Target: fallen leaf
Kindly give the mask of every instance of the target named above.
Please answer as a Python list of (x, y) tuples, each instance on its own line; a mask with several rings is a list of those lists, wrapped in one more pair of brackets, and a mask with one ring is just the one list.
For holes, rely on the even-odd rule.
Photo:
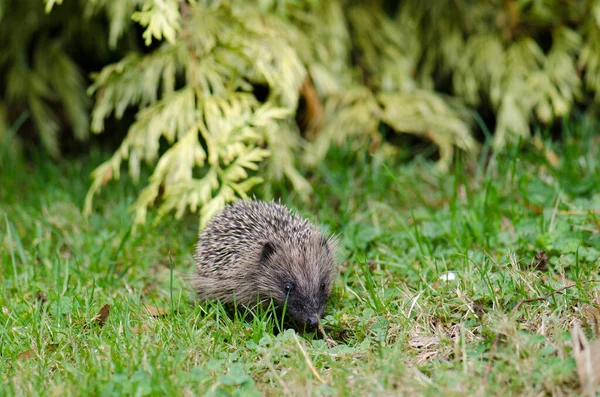
[(536, 254), (533, 260), (533, 268), (537, 270), (543, 271), (548, 270), (548, 267), (547, 267), (549, 259), (548, 256), (544, 250), (539, 250)]
[(370, 260), (368, 263), (368, 267), (369, 271), (373, 272), (374, 271), (376, 270), (377, 266), (375, 262), (376, 261)]
[(542, 214), (543, 210), (543, 209), (541, 206), (534, 204), (528, 202), (524, 200), (519, 200), (523, 205), (526, 208), (532, 211), (536, 214), (538, 215)]
[(50, 344), (46, 346), (46, 351), (49, 352), (53, 352), (57, 349), (59, 345), (56, 343), (54, 344)]
[(105, 304), (99, 311), (92, 319), (89, 324), (89, 325), (94, 324), (101, 328), (102, 327), (104, 326), (105, 322), (108, 317), (110, 313), (110, 304)]
[(314, 139), (321, 127), (323, 122), (323, 104), (313, 83), (309, 75), (307, 75), (300, 89), (300, 95), (303, 100), (302, 102), (303, 106), (299, 106), (298, 119), (301, 130), (306, 132), (306, 136), (310, 139)]
[[(18, 355), (17, 358), (20, 360), (26, 360), (32, 358), (33, 354), (33, 350), (26, 350)], [(48, 352), (54, 352), (58, 346), (58, 344), (50, 344), (45, 347), (45, 351)]]
[(47, 300), (47, 294), (40, 291), (39, 290), (36, 294), (36, 300), (40, 301), (42, 304), (46, 302)]
[(581, 386), (585, 395), (591, 396), (595, 395), (597, 386), (600, 385), (600, 338), (596, 339), (593, 343), (589, 342), (583, 333), (578, 323), (576, 323), (571, 331), (573, 347), (573, 353)]
[(149, 312), (151, 316), (155, 317), (159, 317), (164, 316), (168, 314), (168, 311), (164, 309), (155, 307), (153, 306), (146, 306), (146, 308)]

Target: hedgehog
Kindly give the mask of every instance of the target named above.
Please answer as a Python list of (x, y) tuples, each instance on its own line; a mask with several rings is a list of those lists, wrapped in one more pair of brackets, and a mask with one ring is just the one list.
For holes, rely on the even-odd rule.
[(318, 325), (330, 295), (337, 272), (335, 256), (339, 240), (334, 236), (328, 236), (308, 221), (279, 203), (250, 200), (239, 200), (217, 213), (199, 235), (194, 257), (197, 270), (192, 277), (192, 284), (201, 300), (219, 300), (225, 304), (241, 305), (246, 307), (273, 302), (279, 311), (284, 311), (289, 320), (305, 330), (314, 330)]

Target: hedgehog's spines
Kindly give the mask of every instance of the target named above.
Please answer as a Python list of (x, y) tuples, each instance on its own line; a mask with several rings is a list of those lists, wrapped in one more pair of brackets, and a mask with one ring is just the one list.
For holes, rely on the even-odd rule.
[[(199, 235), (194, 259), (197, 267), (193, 283), (201, 299), (217, 299), (231, 303), (234, 294), (238, 303), (251, 304), (259, 298), (273, 298), (277, 304), (282, 304), (287, 295), (284, 290), (286, 284), (294, 285), (296, 289), (290, 296), (288, 304), (292, 316), (302, 323), (309, 316), (320, 315), (329, 294), (336, 272), (334, 255), (337, 245), (335, 238), (327, 237), (307, 220), (275, 200), (268, 202), (241, 200), (227, 206), (216, 215)], [(321, 291), (323, 283), (327, 286), (326, 291)]]

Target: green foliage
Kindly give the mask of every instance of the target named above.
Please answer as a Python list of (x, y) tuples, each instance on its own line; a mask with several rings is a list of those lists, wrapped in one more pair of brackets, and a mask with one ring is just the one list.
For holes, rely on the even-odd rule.
[[(7, 114), (16, 114), (13, 121), (25, 112), (29, 115), (45, 149), (55, 157), (60, 154), (59, 133), (66, 123), (72, 128), (75, 138), (83, 141), (89, 136), (89, 111), (91, 103), (90, 99), (86, 94), (87, 82), (72, 55), (74, 51), (79, 51), (81, 55), (92, 54), (91, 47), (96, 55), (106, 53), (103, 37), (104, 31), (92, 14), (84, 11), (83, 1), (57, 7), (60, 10), (46, 15), (43, 5), (39, 0), (0, 0), (0, 77), (2, 81), (0, 95), (0, 107), (4, 108)], [(6, 138), (10, 127), (10, 120), (0, 118), (0, 141)], [(60, 4), (62, 1), (46, 1), (46, 11), (50, 10), (53, 4)]]
[[(531, 37), (520, 38), (505, 48), (499, 36), (495, 35), (472, 36), (465, 44), (464, 57), (457, 65), (453, 80), (456, 91), (469, 103), (475, 105), (479, 104), (482, 91), (497, 112), (497, 123), (494, 142), (497, 147), (505, 146), (507, 140), (514, 142), (518, 136), (529, 138), (529, 126), (533, 112), (542, 123), (549, 123), (557, 117), (565, 116), (571, 111), (574, 101), (581, 97), (581, 83), (576, 64), (576, 54), (581, 45), (581, 38), (575, 31), (561, 25), (552, 32), (552, 46), (547, 55)], [(490, 63), (491, 58), (496, 61)]]
[[(490, 104), (496, 115), (496, 125), (494, 135), (494, 146), (498, 148), (517, 141), (519, 137), (530, 138), (530, 122), (535, 121), (547, 124), (572, 112), (575, 102), (582, 99), (582, 71), (588, 81), (588, 88), (597, 91), (592, 82), (595, 78), (594, 64), (589, 54), (598, 52), (589, 49), (596, 44), (594, 29), (598, 29), (600, 20), (592, 17), (592, 11), (600, 6), (598, 0), (591, 0), (573, 3), (558, 1), (525, 1), (489, 2), (461, 1), (458, 7), (447, 2), (447, 6), (454, 11), (445, 16), (436, 14), (436, 10), (421, 2), (408, 8), (407, 12), (414, 18), (422, 18), (421, 42), (430, 43), (424, 69), (428, 71), (434, 68), (431, 63), (439, 64), (452, 78), (453, 91), (469, 105), (478, 106), (484, 101)], [(446, 19), (445, 23), (433, 23), (439, 19)], [(437, 10), (446, 9), (440, 4)]]
[[(296, 158), (300, 157), (306, 165), (313, 166), (322, 161), (332, 143), (340, 144), (350, 139), (358, 148), (370, 139), (378, 141), (378, 124), (383, 121), (399, 131), (425, 135), (441, 148), (441, 167), (449, 165), (454, 145), (470, 151), (475, 148), (463, 109), (435, 93), (417, 90), (410, 66), (417, 62), (414, 54), (406, 54), (398, 38), (392, 42), (397, 48), (390, 54), (384, 70), (378, 70), (378, 59), (387, 57), (386, 43), (395, 33), (393, 25), (379, 9), (352, 9), (349, 27), (341, 2), (320, 3), (300, 2), (284, 7), (273, 4), (257, 5), (239, 2), (210, 4), (203, 2), (183, 7), (185, 17), (180, 25), (176, 18), (159, 19), (159, 7), (145, 6), (143, 22), (147, 41), (164, 36), (169, 40), (147, 56), (132, 54), (98, 74), (90, 90), (97, 97), (92, 119), (92, 129), (99, 133), (103, 128), (103, 119), (112, 114), (121, 119), (125, 109), (133, 105), (141, 109), (125, 140), (115, 155), (94, 172), (94, 181), (86, 200), (86, 212), (91, 212), (93, 196), (109, 178), (118, 178), (122, 161), (128, 161), (130, 174), (137, 180), (141, 162), (157, 164), (149, 183), (134, 205), (137, 223), (144, 222), (148, 209), (162, 192), (164, 198), (159, 214), (175, 209), (177, 218), (188, 208), (194, 212), (200, 207), (201, 225), (227, 202), (246, 195), (262, 178), (249, 173), (264, 163), (263, 172), (271, 181), (286, 177), (299, 194), (306, 196), (311, 188), (298, 171)], [(312, 83), (322, 102), (322, 121), (312, 141), (305, 142), (293, 120), (303, 83)], [(363, 85), (352, 69), (350, 56), (353, 46), (351, 30), (355, 30), (358, 45), (369, 65), (367, 72), (381, 79), (373, 88)], [(265, 101), (258, 101), (254, 89), (258, 86), (267, 86), (269, 92)], [(162, 136), (171, 147), (159, 158), (159, 141)], [(382, 35), (375, 28), (381, 22), (388, 27)], [(398, 69), (398, 63), (407, 64), (406, 68)]]
[[(46, 148), (58, 156), (58, 132), (66, 121), (79, 139), (86, 139), (89, 126), (94, 133), (104, 132), (106, 119), (120, 119), (133, 110), (137, 116), (115, 155), (97, 168), (84, 206), (87, 214), (93, 210), (92, 199), (109, 180), (119, 178), (122, 165), (127, 164), (133, 180), (137, 183), (143, 163), (155, 169), (134, 205), (136, 224), (143, 223), (149, 207), (161, 199), (160, 216), (173, 210), (178, 218), (187, 210), (200, 211), (202, 224), (228, 201), (247, 196), (257, 184), (285, 179), (305, 199), (312, 190), (301, 172), (322, 162), (332, 145), (349, 144), (354, 150), (392, 152), (380, 135), (382, 130), (417, 135), (434, 143), (439, 149), (438, 168), (448, 170), (456, 148), (472, 154), (479, 147), (470, 133), (475, 125), (470, 108), (489, 108), (495, 116), (494, 147), (498, 149), (531, 135), (531, 122), (547, 124), (568, 115), (592, 93), (597, 101), (600, 89), (600, 0), (586, 0), (574, 3), (559, 1), (400, 1), (370, 2), (299, 0), (240, 1), (112, 0), (45, 1), (45, 8), (33, 1), (0, 0), (0, 17), (9, 22), (0, 25), (0, 45), (10, 49), (0, 55), (0, 77), (8, 82), (0, 105), (0, 141), (6, 140), (15, 109), (27, 109)], [(117, 54), (118, 62), (100, 67), (87, 91), (94, 99), (91, 122), (88, 117), (89, 98), (84, 95), (86, 83), (73, 58), (80, 37), (100, 54)], [(30, 9), (33, 17), (20, 27), (16, 16)], [(306, 110), (305, 124), (295, 122), (299, 110)], [(60, 33), (50, 41), (48, 31)], [(135, 39), (149, 47), (139, 49)]]
[[(306, 71), (290, 44), (278, 39), (272, 28), (262, 21), (261, 15), (250, 10), (239, 16), (226, 7), (207, 7), (191, 13), (178, 41), (163, 46), (148, 56), (130, 55), (118, 63), (105, 68), (96, 78), (90, 90), (97, 98), (92, 118), (92, 130), (99, 132), (104, 128), (103, 120), (112, 113), (119, 119), (127, 107), (136, 105), (142, 108), (123, 143), (113, 157), (94, 172), (94, 182), (86, 200), (86, 211), (91, 211), (91, 198), (107, 179), (118, 176), (122, 161), (128, 160), (130, 173), (137, 182), (142, 160), (151, 164), (159, 160), (147, 187), (143, 190), (134, 206), (138, 223), (145, 220), (147, 207), (153, 205), (162, 187), (164, 201), (159, 214), (175, 209), (177, 218), (182, 216), (187, 206), (194, 212), (201, 207), (201, 219), (205, 222), (226, 203), (246, 193), (263, 178), (250, 175), (271, 152), (264, 144), (277, 139), (279, 156), (292, 150), (296, 132), (290, 124), (276, 122), (290, 117), (297, 105), (300, 87)], [(274, 162), (283, 172), (295, 176), (295, 188), (302, 192), (308, 185), (295, 171), (293, 156), (288, 155), (284, 162)], [(269, 98), (262, 104), (252, 93), (253, 84), (266, 84), (270, 89)], [(164, 137), (171, 147), (159, 157), (159, 140)], [(184, 76), (185, 81), (179, 89), (175, 83), (178, 75)], [(201, 169), (201, 178), (193, 178), (193, 168)], [(156, 92), (159, 86), (163, 89), (159, 98)]]

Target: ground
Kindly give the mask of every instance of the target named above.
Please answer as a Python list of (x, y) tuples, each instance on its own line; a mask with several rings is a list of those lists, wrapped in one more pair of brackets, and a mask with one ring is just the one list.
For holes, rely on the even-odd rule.
[(553, 142), (542, 133), (537, 145), (527, 144), (494, 154), (486, 144), (476, 159), (460, 155), (448, 174), (438, 173), (430, 160), (418, 159), (402, 164), (376, 157), (357, 158), (344, 149), (335, 150), (311, 177), (315, 191), (307, 203), (285, 188), (279, 189), (283, 201), (342, 238), (340, 258), (341, 272), (322, 323), (338, 345), (330, 348), (319, 335), (304, 335), (280, 328), (280, 321), (267, 311), (243, 317), (222, 308), (217, 303), (195, 304), (186, 277), (193, 271), (192, 258), (198, 219), (191, 214), (179, 220), (165, 218), (156, 226), (149, 222), (132, 233), (132, 215), (129, 208), (142, 186), (134, 186), (126, 176), (108, 185), (97, 199), (92, 217), (84, 218), (81, 210), (91, 170), (110, 154), (96, 152), (56, 163), (39, 154), (31, 161), (4, 164), (0, 188), (0, 395), (253, 395), (351, 395), (444, 394), (526, 395), (582, 393), (573, 354), (571, 328), (578, 323), (589, 340), (598, 332), (600, 247), (600, 158), (597, 125), (586, 119), (562, 125), (562, 143)]

